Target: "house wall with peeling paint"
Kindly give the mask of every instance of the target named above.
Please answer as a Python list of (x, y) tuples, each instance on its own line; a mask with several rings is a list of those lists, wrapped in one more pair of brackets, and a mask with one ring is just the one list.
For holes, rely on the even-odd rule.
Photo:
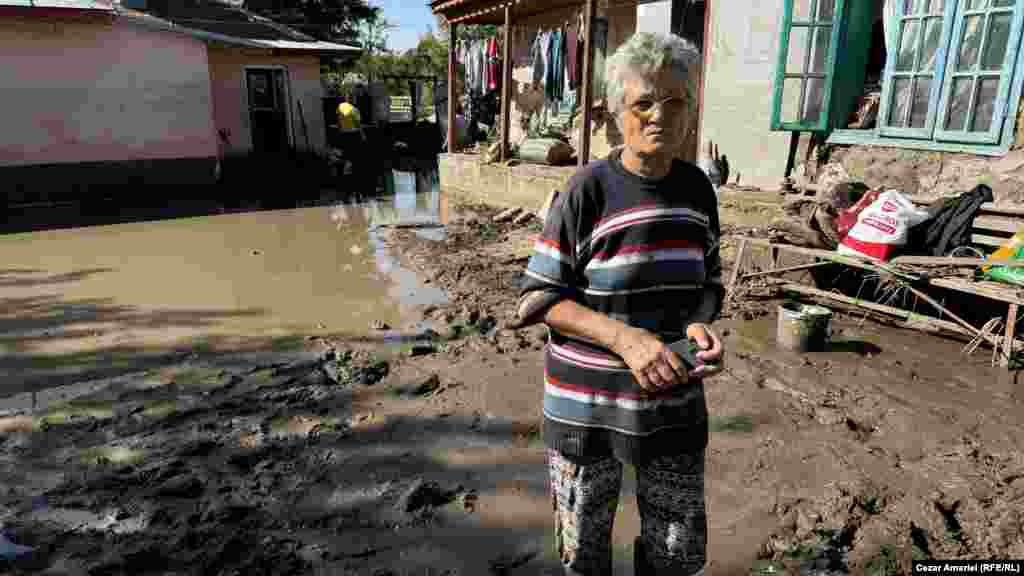
[(205, 44), (180, 35), (143, 30), (111, 20), (62, 20), (6, 17), (0, 21), (0, 93), (4, 94), (0, 114), (0, 167), (66, 163), (85, 163), (215, 157), (217, 150), (211, 107), (211, 91)]
[(310, 149), (323, 151), (326, 139), (322, 100), (323, 92), (320, 76), (319, 58), (315, 56), (274, 56), (266, 51), (232, 48), (223, 49), (211, 48), (209, 52), (209, 63), (214, 99), (214, 114), (221, 155), (226, 156), (245, 154), (252, 150), (253, 144), (250, 126), (245, 79), (245, 67), (279, 67), (285, 69), (288, 80), (288, 137), (298, 149), (307, 149), (307, 135)]

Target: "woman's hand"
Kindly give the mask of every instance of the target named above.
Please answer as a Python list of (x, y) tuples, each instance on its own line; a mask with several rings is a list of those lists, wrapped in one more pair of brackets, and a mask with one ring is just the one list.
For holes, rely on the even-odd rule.
[(653, 394), (687, 382), (688, 378), (686, 367), (676, 354), (669, 349), (666, 344), (649, 331), (633, 327), (627, 327), (617, 336), (614, 351), (626, 362), (641, 388)]
[[(694, 377), (703, 378), (718, 373), (722, 368), (724, 350), (721, 341), (708, 325), (700, 323), (695, 323), (688, 326), (686, 332), (687, 337), (696, 341), (697, 345), (701, 350), (696, 356), (703, 364), (689, 374)], [(715, 366), (707, 366), (710, 364)]]

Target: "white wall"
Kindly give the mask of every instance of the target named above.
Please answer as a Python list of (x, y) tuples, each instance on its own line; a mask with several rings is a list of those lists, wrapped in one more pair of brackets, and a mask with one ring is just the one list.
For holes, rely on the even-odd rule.
[(663, 0), (659, 2), (637, 5), (637, 32), (647, 32), (665, 34), (671, 33), (671, 21), (673, 0)]
[(0, 166), (56, 163), (215, 157), (216, 144), (211, 105), (211, 91), (205, 44), (182, 36), (145, 30), (107, 19), (57, 21), (53, 18), (0, 16), (0, 93), (4, 98), (0, 111)]
[(741, 184), (758, 186), (767, 189), (777, 189), (784, 175), (788, 150), (789, 132), (770, 132), (773, 78), (784, 0), (749, 0), (745, 2), (710, 2), (709, 46), (705, 71), (702, 131), (703, 147), (709, 140), (718, 145), (720, 152), (728, 156), (732, 181), (737, 173), (741, 175)]

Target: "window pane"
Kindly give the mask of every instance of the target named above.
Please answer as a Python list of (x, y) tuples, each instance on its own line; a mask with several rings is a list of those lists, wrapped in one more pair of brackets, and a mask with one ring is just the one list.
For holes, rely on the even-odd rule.
[(816, 20), (821, 21), (832, 21), (835, 11), (835, 6), (836, 0), (819, 0), (820, 2), (817, 15)]
[(801, 121), (807, 123), (817, 123), (820, 117), (823, 106), (825, 87), (825, 80), (821, 78), (811, 78), (807, 80), (807, 90), (803, 118), (802, 116)]
[(980, 47), (983, 30), (984, 16), (968, 16), (964, 20), (964, 26), (956, 70), (959, 71), (967, 71), (973, 69), (978, 60), (978, 52)]
[(921, 128), (925, 127), (929, 108), (929, 101), (931, 86), (931, 78), (926, 76), (916, 78), (914, 92), (911, 108), (910, 121), (910, 127), (915, 128)]
[(943, 21), (939, 18), (931, 18), (926, 21), (927, 33), (924, 42), (922, 55), (919, 70), (926, 71), (931, 71), (935, 69), (937, 51), (942, 34), (942, 27)]
[(928, 11), (928, 0), (904, 0), (903, 5), (903, 15), (912, 15), (924, 13)]
[(815, 73), (824, 73), (829, 46), (831, 38), (832, 26), (825, 26), (823, 27), (818, 27), (814, 33), (814, 40), (811, 63), (810, 64), (810, 72)]
[(888, 125), (895, 127), (906, 127), (906, 115), (909, 102), (911, 83), (911, 78), (895, 78), (893, 82), (892, 101)]
[(982, 69), (989, 70), (1000, 70), (1004, 62), (1010, 30), (1011, 13), (998, 13), (990, 15), (988, 38), (982, 59)]
[(965, 9), (968, 10), (974, 10), (983, 9), (987, 0), (966, 0), (966, 4)]
[(784, 80), (781, 108), (781, 121), (789, 123), (798, 121), (799, 106), (802, 87), (804, 80), (797, 78), (789, 78)]
[(991, 125), (997, 93), (999, 85), (999, 77), (983, 77), (978, 80), (979, 87), (976, 98), (974, 119), (971, 127), (971, 131), (980, 132), (987, 132)]
[(946, 125), (946, 130), (963, 130), (964, 128), (969, 105), (973, 79), (969, 77), (964, 78), (956, 78), (953, 84), (952, 93), (950, 98), (949, 109)]
[(817, 0), (794, 0), (793, 17), (793, 21), (809, 21), (811, 17), (811, 4)]
[(992, 7), (1007, 7), (1014, 6), (1016, 0), (992, 0)]
[(789, 42), (786, 70), (786, 74), (797, 74), (804, 73), (805, 59), (808, 37), (811, 29), (806, 27), (794, 27), (791, 31)]
[(944, 0), (932, 0), (929, 13), (934, 14), (942, 14), (945, 8), (944, 4)]
[(899, 48), (897, 56), (896, 71), (912, 71), (914, 68), (915, 60), (914, 58), (918, 44), (918, 33), (920, 26), (920, 22), (916, 20), (902, 22), (902, 31)]

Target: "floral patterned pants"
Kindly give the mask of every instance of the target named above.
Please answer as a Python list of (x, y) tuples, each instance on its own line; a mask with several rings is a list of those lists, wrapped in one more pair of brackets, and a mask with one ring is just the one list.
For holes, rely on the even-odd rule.
[[(705, 562), (707, 529), (704, 494), (704, 450), (694, 453), (656, 458), (637, 467), (637, 500), (641, 521), (641, 533), (636, 545), (642, 546), (646, 573), (637, 575), (701, 576)], [(622, 482), (623, 464), (613, 457), (586, 464), (576, 464), (554, 450), (547, 450), (557, 549), (567, 576), (610, 576), (612, 572), (612, 530)]]

